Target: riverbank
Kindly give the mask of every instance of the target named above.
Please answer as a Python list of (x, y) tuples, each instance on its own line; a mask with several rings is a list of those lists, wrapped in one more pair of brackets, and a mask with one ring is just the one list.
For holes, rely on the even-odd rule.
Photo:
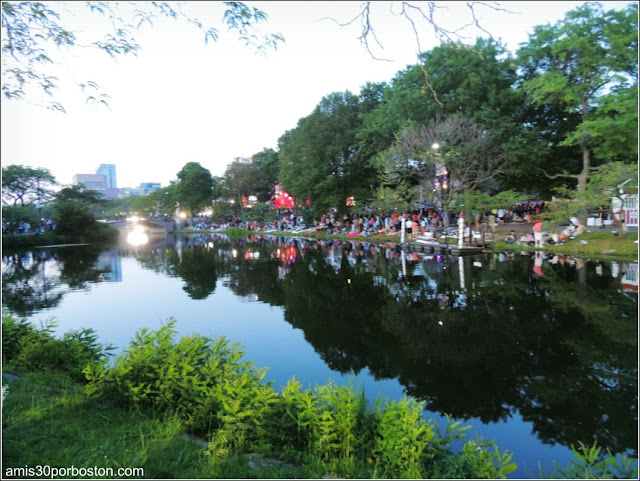
[[(500, 252), (508, 250), (529, 251), (539, 250), (560, 255), (579, 256), (592, 259), (629, 261), (638, 260), (638, 233), (630, 232), (621, 237), (610, 230), (603, 230), (599, 229), (587, 230), (584, 234), (569, 240), (564, 244), (558, 245), (547, 244), (540, 248), (521, 243), (507, 244), (503, 239), (511, 229), (515, 230), (519, 235), (531, 233), (531, 226), (527, 224), (509, 224), (497, 227), (494, 236), (496, 240), (487, 244), (485, 250)], [(233, 236), (240, 237), (251, 235), (269, 235), (291, 237), (309, 238), (321, 240), (333, 240), (389, 243), (399, 245), (401, 240), (399, 235), (392, 235), (378, 234), (369, 236), (359, 235), (355, 236), (328, 234), (324, 231), (317, 232), (313, 231), (294, 232), (290, 231), (252, 231), (233, 228)], [(180, 233), (189, 234), (204, 233), (209, 231), (184, 230)], [(415, 242), (415, 237), (406, 236), (405, 243)], [(448, 242), (451, 245), (457, 243), (456, 239), (450, 238)], [(443, 239), (436, 239), (441, 245), (447, 242)], [(213, 232), (226, 234), (227, 231), (222, 230)]]
[(2, 235), (2, 249), (18, 249), (48, 247), (67, 245), (92, 244), (106, 244), (111, 243), (117, 240), (119, 236), (119, 231), (109, 226), (101, 224), (97, 224), (96, 229), (80, 235), (59, 235), (55, 231), (51, 232), (27, 234), (8, 234)]
[[(210, 339), (198, 336), (175, 340), (171, 321), (158, 330), (138, 333), (130, 348), (108, 366), (101, 361), (103, 353), (90, 329), (56, 339), (49, 330), (3, 317), (3, 369), (15, 372), (3, 403), (3, 478), (50, 478), (51, 472), (37, 472), (38, 466), (58, 469), (59, 477), (85, 477), (69, 471), (73, 467), (81, 473), (93, 468), (93, 477), (218, 479), (222, 478), (376, 478), (439, 477), (493, 479), (506, 477), (514, 468), (509, 451), (500, 451), (493, 441), (463, 439), (460, 450), (452, 451), (451, 440), (466, 437), (467, 427), (454, 423), (439, 428), (422, 417), (423, 404), (410, 398), (368, 406), (358, 388), (330, 384), (303, 391), (293, 378), (279, 394), (263, 381), (262, 370), (242, 358), (242, 350), (222, 339)], [(557, 473), (538, 473), (542, 476), (573, 478), (588, 472), (590, 476), (608, 478), (615, 474), (630, 478), (637, 474), (637, 467), (628, 469), (633, 460), (617, 457), (616, 461), (626, 470), (615, 472), (612, 457), (606, 457), (597, 465), (588, 457)], [(597, 447), (583, 446), (582, 455), (595, 452)]]
[[(536, 248), (523, 243), (507, 244), (503, 239), (507, 232), (513, 228), (518, 234), (530, 233), (531, 227), (526, 224), (515, 225), (510, 224), (497, 227), (495, 233), (496, 241), (487, 243), (486, 250), (501, 252), (508, 250), (528, 251), (539, 250), (560, 255), (580, 256), (592, 259), (631, 261), (638, 259), (638, 233), (630, 232), (620, 237), (613, 231), (600, 229), (588, 230), (578, 237), (568, 240), (565, 244), (559, 245), (546, 244), (541, 248)], [(355, 236), (328, 234), (324, 231), (305, 231), (301, 232), (283, 231), (253, 231), (234, 228), (232, 236), (241, 237), (252, 235), (269, 235), (295, 237), (302, 237), (323, 240), (358, 241), (399, 245), (401, 241), (400, 235), (377, 234), (369, 236), (359, 235)], [(49, 247), (80, 242), (77, 238), (56, 235), (52, 233), (44, 234), (28, 234), (16, 236), (2, 236), (2, 249), (38, 248)], [(178, 232), (184, 234), (223, 233), (228, 234), (226, 230), (216, 231), (188, 230)], [(405, 243), (415, 242), (415, 237), (406, 236)], [(457, 241), (450, 237), (449, 244), (453, 244)], [(438, 239), (438, 243), (445, 244), (445, 239)], [(80, 239), (81, 243), (86, 243), (86, 239)]]

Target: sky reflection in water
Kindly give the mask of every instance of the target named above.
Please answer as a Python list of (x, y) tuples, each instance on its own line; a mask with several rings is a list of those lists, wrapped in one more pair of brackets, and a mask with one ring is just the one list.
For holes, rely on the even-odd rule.
[(39, 323), (55, 317), (60, 332), (92, 326), (103, 341), (124, 349), (139, 328), (157, 328), (170, 317), (177, 318), (179, 335), (225, 336), (243, 345), (250, 360), (269, 369), (267, 377), (278, 388), (294, 376), (310, 388), (332, 379), (340, 383), (356, 382), (371, 400), (379, 395), (397, 399), (405, 392), (426, 402), (427, 415), (444, 427), (444, 412), (466, 421), (482, 436), (497, 441), (499, 448), (513, 450), (519, 469), (511, 477), (538, 477), (538, 460), (546, 471), (552, 469), (552, 459), (566, 465), (569, 443), (597, 440), (614, 451), (637, 448), (637, 263), (606, 263), (559, 257), (522, 255), (518, 252), (467, 257), (402, 254), (398, 248), (364, 243), (316, 242), (277, 237), (230, 240), (222, 235), (156, 238), (145, 245), (122, 244), (105, 252), (95, 248), (65, 248), (3, 258), (3, 308)]

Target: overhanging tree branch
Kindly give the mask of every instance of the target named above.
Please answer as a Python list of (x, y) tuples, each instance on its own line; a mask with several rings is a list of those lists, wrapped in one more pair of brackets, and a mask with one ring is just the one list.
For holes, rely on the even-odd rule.
[(544, 173), (545, 176), (550, 179), (563, 178), (572, 178), (579, 179), (579, 175), (572, 174), (568, 174), (560, 173), (552, 175), (547, 173), (544, 169), (537, 167), (534, 168)]

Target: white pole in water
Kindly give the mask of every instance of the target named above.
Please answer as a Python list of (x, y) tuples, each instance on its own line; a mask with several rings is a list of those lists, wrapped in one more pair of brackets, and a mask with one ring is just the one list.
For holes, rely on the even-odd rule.
[(458, 247), (462, 247), (463, 245), (464, 229), (464, 220), (463, 213), (461, 212), (458, 219)]
[(401, 238), (400, 240), (402, 245), (404, 243), (405, 239), (405, 219), (403, 215), (401, 223)]

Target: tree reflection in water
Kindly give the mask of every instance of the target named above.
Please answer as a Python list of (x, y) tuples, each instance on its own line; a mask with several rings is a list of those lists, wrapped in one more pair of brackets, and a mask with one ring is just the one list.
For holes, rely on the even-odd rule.
[[(111, 252), (113, 256), (134, 256), (145, 268), (180, 278), (190, 299), (205, 299), (213, 293), (219, 280), (238, 296), (283, 307), (285, 321), (304, 332), (304, 336), (330, 368), (343, 374), (368, 369), (377, 379), (398, 379), (409, 394), (426, 402), (426, 409), (464, 419), (477, 418), (485, 423), (508, 419), (516, 412), (532, 423), (537, 436), (546, 443), (596, 442), (614, 452), (630, 451), (637, 455), (637, 296), (622, 293), (619, 279), (609, 263), (545, 259), (542, 266), (543, 276), (534, 271), (535, 259), (526, 255), (483, 254), (477, 257), (443, 257), (412, 254), (401, 263), (402, 252), (397, 246), (256, 236), (230, 240), (220, 235), (200, 235), (181, 239), (179, 249), (170, 241), (133, 249), (121, 247)], [(41, 261), (5, 256), (3, 268), (3, 305), (22, 316), (60, 302), (65, 284), (75, 289), (100, 280), (101, 271), (94, 266), (99, 253), (89, 250), (83, 254), (51, 259), (51, 275), (41, 279)]]

